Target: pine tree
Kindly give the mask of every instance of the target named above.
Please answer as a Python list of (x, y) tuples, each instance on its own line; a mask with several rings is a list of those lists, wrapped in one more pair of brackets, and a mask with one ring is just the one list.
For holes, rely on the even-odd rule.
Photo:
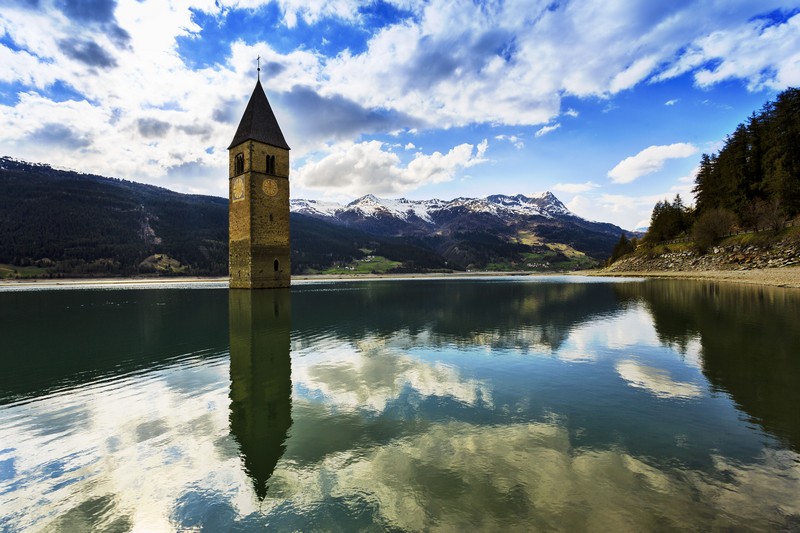
[(733, 133), (726, 138), (723, 148), (716, 154), (703, 154), (693, 190), (696, 198), (695, 215), (699, 217), (707, 211), (718, 208), (728, 209), (748, 226), (758, 226), (759, 205), (769, 205), (772, 210), (778, 209), (782, 215), (794, 216), (800, 213), (800, 89), (790, 88), (781, 93), (774, 102), (767, 102), (759, 112), (751, 114), (746, 123), (739, 124)]

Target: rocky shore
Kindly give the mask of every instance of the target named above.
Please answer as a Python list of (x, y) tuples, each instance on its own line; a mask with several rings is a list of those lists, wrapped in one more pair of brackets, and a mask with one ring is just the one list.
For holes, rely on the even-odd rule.
[(768, 245), (743, 245), (735, 244), (713, 247), (703, 254), (691, 249), (668, 252), (651, 257), (643, 253), (638, 253), (622, 258), (606, 269), (611, 272), (650, 271), (678, 270), (683, 271), (732, 270), (744, 270), (785, 267), (800, 264), (800, 247), (796, 241), (784, 240)]
[(639, 252), (623, 258), (606, 268), (593, 272), (594, 275), (674, 277), (750, 283), (788, 287), (800, 287), (800, 242), (795, 238), (788, 238), (765, 244), (749, 244), (725, 243), (710, 249), (703, 255), (687, 246), (655, 255)]

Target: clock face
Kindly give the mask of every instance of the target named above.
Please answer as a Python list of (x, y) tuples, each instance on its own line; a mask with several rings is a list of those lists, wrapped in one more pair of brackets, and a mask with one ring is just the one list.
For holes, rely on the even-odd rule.
[(278, 191), (278, 184), (276, 180), (270, 179), (266, 179), (263, 183), (263, 189), (265, 193), (269, 196), (275, 196)]
[(245, 193), (245, 189), (244, 180), (241, 176), (233, 179), (231, 194), (232, 201), (235, 201), (244, 199)]

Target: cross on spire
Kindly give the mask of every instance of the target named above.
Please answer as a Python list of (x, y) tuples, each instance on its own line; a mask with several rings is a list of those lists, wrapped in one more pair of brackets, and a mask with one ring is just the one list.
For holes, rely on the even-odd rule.
[(258, 81), (260, 81), (260, 54), (257, 58), (257, 73)]

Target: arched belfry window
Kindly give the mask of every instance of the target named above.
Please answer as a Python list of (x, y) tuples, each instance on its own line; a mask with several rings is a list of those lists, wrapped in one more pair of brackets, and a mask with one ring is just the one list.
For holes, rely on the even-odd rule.
[(279, 271), (279, 263), (278, 259), (275, 259), (274, 262), (274, 271), (277, 272)]
[(240, 153), (235, 155), (234, 170), (234, 174), (236, 175), (240, 174), (244, 172), (244, 158), (242, 153)]
[(268, 154), (267, 159), (267, 173), (272, 174), (276, 173), (275, 172), (275, 156), (269, 156)]

